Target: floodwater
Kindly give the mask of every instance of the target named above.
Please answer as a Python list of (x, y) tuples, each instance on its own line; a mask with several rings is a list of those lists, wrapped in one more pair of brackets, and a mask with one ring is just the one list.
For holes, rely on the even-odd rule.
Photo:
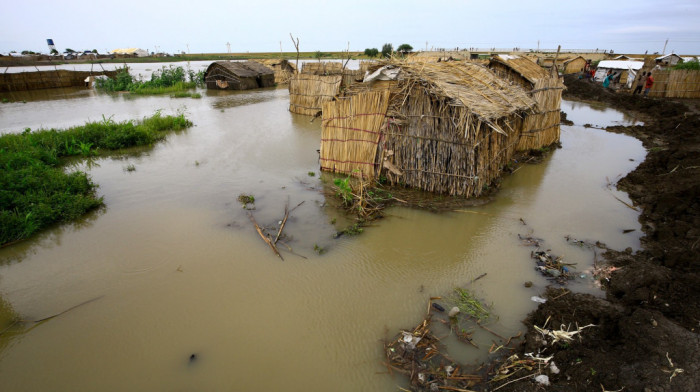
[[(36, 320), (59, 315), (41, 323), (25, 322), (0, 335), (0, 383), (3, 391), (101, 391), (278, 390), (389, 391), (406, 385), (406, 379), (386, 374), (381, 341), (418, 324), (424, 318), (430, 296), (448, 296), (456, 286), (468, 288), (491, 308), (489, 328), (503, 336), (514, 336), (522, 327), (520, 321), (537, 305), (529, 298), (540, 293), (549, 282), (535, 271), (530, 247), (522, 245), (517, 235), (540, 237), (545, 248), (576, 265), (578, 278), (567, 286), (573, 290), (603, 295), (590, 277), (593, 251), (567, 243), (565, 236), (588, 241), (600, 240), (613, 249), (640, 248), (638, 214), (620, 201), (630, 201), (612, 185), (644, 159), (645, 151), (637, 139), (583, 126), (634, 122), (620, 113), (565, 101), (562, 108), (576, 125), (562, 127), (562, 147), (540, 164), (525, 165), (507, 177), (491, 203), (439, 214), (396, 206), (359, 236), (332, 237), (348, 223), (323, 193), (333, 176), (319, 173), (318, 154), (321, 122), (289, 113), (286, 88), (242, 92), (204, 92), (201, 99), (109, 95), (81, 89), (34, 92), (19, 102), (0, 104), (0, 132), (21, 132), (24, 128), (67, 127), (106, 117), (122, 120), (140, 118), (160, 109), (167, 114), (183, 111), (196, 125), (149, 148), (75, 163), (70, 167), (88, 171), (107, 205), (76, 223), (52, 227), (34, 238), (0, 250), (0, 329), (5, 329), (13, 318)], [(283, 217), (285, 204), (295, 208), (283, 230), (294, 254), (282, 247), (282, 262), (259, 237), (237, 198), (241, 193), (255, 195), (254, 218), (262, 225), (275, 228)], [(478, 329), (474, 337), (481, 351), (446, 337), (450, 355), (468, 363), (486, 360), (493, 335)], [(525, 280), (534, 282), (532, 289), (523, 287)]]

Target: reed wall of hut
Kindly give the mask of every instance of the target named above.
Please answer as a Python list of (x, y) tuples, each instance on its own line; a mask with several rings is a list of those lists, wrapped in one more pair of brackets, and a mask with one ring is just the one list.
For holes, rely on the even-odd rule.
[(103, 75), (114, 79), (120, 71), (82, 71), (56, 70), (54, 71), (40, 71), (32, 72), (4, 73), (0, 74), (0, 92), (22, 91), (43, 89), (73, 87), (84, 87), (86, 78), (90, 76), (96, 76)]
[(489, 67), (499, 76), (524, 88), (537, 103), (537, 108), (535, 113), (528, 114), (524, 120), (524, 124), (517, 149), (519, 151), (523, 151), (542, 148), (560, 142), (560, 121), (561, 97), (565, 86), (555, 70), (546, 70), (527, 58), (519, 56), (494, 56), (489, 63)]
[(274, 71), (263, 65), (253, 61), (238, 62), (226, 61), (218, 61), (211, 63), (205, 72), (205, 81), (207, 89), (230, 90), (243, 90), (267, 87), (271, 87), (275, 85), (275, 80)]
[(700, 71), (696, 70), (652, 70), (652, 75), (654, 82), (648, 96), (653, 97), (678, 98), (700, 98)]
[(318, 115), (322, 110), (322, 103), (332, 99), (339, 93), (342, 80), (342, 75), (332, 75), (328, 76), (308, 74), (301, 74), (296, 75), (290, 79), (289, 86), (289, 95), (290, 103), (289, 110), (293, 113), (314, 116)]
[[(321, 166), (324, 170), (356, 175), (360, 172), (366, 180), (382, 176), (391, 183), (439, 193), (469, 197), (477, 196), (498, 177), (515, 152), (523, 124), (522, 115), (537, 105), (521, 88), (510, 85), (484, 67), (469, 63), (388, 63), (401, 69), (398, 80), (357, 84), (346, 90), (344, 95), (324, 104), (322, 125)], [(384, 97), (388, 97), (385, 112)]]

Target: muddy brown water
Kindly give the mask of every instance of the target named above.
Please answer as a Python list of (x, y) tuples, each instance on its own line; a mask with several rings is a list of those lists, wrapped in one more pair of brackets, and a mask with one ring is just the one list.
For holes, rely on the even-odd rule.
[[(545, 247), (576, 265), (578, 278), (567, 287), (602, 296), (590, 275), (594, 253), (566, 242), (565, 234), (581, 240), (601, 240), (613, 249), (640, 248), (638, 213), (623, 204), (627, 196), (610, 186), (644, 159), (645, 151), (636, 139), (583, 126), (635, 122), (616, 111), (565, 101), (562, 108), (575, 125), (562, 127), (562, 146), (540, 164), (523, 166), (504, 180), (492, 203), (442, 214), (397, 207), (359, 236), (332, 237), (346, 222), (322, 192), (333, 176), (318, 173), (319, 121), (288, 113), (288, 92), (281, 88), (244, 92), (203, 92), (202, 99), (108, 95), (81, 89), (35, 92), (22, 102), (0, 104), (0, 132), (18, 132), (27, 127), (66, 127), (106, 117), (122, 120), (144, 117), (159, 109), (168, 114), (183, 110), (195, 125), (150, 148), (74, 163), (71, 167), (89, 171), (107, 205), (74, 224), (52, 227), (30, 240), (0, 250), (0, 326), (4, 329), (12, 318), (37, 320), (72, 309), (45, 322), (16, 325), (0, 337), (0, 382), (5, 390), (285, 390), (388, 391), (407, 384), (405, 379), (385, 374), (381, 340), (413, 327), (424, 317), (430, 296), (448, 296), (456, 286), (470, 289), (491, 308), (489, 328), (506, 337), (521, 331), (520, 320), (537, 305), (532, 300), (549, 282), (535, 271), (530, 248), (521, 244), (517, 234), (543, 238)], [(275, 256), (257, 235), (236, 197), (242, 193), (255, 195), (255, 219), (270, 228), (282, 220), (285, 203), (299, 205), (285, 226), (286, 241), (302, 258), (283, 250), (284, 262)], [(493, 335), (478, 329), (475, 336), (481, 351), (446, 337), (450, 355), (469, 364), (486, 360)], [(534, 282), (532, 289), (523, 287), (525, 280)]]

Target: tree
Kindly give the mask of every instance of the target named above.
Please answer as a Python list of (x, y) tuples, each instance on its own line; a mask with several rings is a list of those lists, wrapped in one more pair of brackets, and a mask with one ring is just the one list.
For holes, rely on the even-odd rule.
[(56, 49), (52, 49), (51, 52), (51, 54), (58, 54), (58, 51)]
[(366, 50), (365, 48), (364, 54), (368, 57), (376, 57), (379, 53), (378, 49), (376, 48), (367, 48)]
[(93, 53), (97, 54), (98, 53), (97, 49), (93, 49), (92, 52)]
[(65, 51), (65, 52), (70, 53), (75, 53), (75, 51), (74, 50), (70, 48), (66, 48)]
[(397, 48), (397, 52), (399, 52), (403, 55), (405, 55), (413, 50), (413, 48), (411, 45), (407, 44), (402, 44)]
[(393, 51), (393, 45), (389, 43), (387, 43), (382, 46), (382, 52), (381, 50), (382, 56), (383, 57), (391, 57), (391, 55)]

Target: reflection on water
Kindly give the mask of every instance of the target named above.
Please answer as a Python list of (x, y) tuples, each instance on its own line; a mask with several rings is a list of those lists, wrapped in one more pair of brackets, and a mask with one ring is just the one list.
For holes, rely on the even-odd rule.
[[(95, 158), (93, 163), (75, 163), (90, 174), (107, 206), (77, 224), (52, 227), (33, 239), (0, 250), (0, 296), (12, 310), (3, 313), (27, 318), (55, 314), (96, 297), (101, 298), (6, 339), (0, 345), (0, 373), (7, 390), (286, 390), (387, 391), (407, 382), (384, 373), (381, 339), (392, 337), (400, 329), (412, 328), (423, 318), (430, 296), (447, 296), (457, 287), (466, 287), (490, 306), (494, 317), (488, 327), (503, 336), (513, 336), (521, 327), (520, 320), (537, 305), (529, 299), (550, 283), (535, 271), (529, 247), (522, 246), (517, 236), (532, 234), (586, 276), (568, 284), (572, 289), (601, 295), (590, 277), (593, 253), (565, 242), (565, 234), (584, 240), (601, 240), (614, 249), (639, 248), (638, 215), (614, 198), (628, 200), (624, 194), (608, 187), (608, 180), (625, 174), (645, 158), (641, 143), (628, 137), (579, 126), (586, 123), (607, 124), (619, 120), (578, 105), (565, 111), (579, 114), (574, 126), (562, 128), (562, 147), (538, 165), (525, 165), (504, 179), (492, 202), (440, 214), (395, 206), (358, 236), (333, 236), (353, 221), (343, 218), (327, 195), (334, 175), (318, 172), (320, 121), (289, 113), (286, 89), (211, 93), (197, 100), (174, 100), (167, 97), (120, 98), (102, 94), (70, 100), (47, 100), (1, 106), (0, 129), (73, 126), (104, 112), (118, 120), (139, 118), (161, 108), (167, 114), (183, 109), (196, 126), (138, 153)], [(283, 261), (276, 257), (259, 237), (249, 219), (249, 213), (270, 232), (277, 232), (286, 206), (302, 204), (288, 218), (284, 231)], [(488, 353), (447, 338), (449, 354), (466, 362), (486, 360)], [(239, 194), (255, 195), (254, 211), (244, 210), (237, 200)], [(494, 336), (477, 330), (474, 342), (487, 349)], [(637, 229), (625, 235), (622, 229)]]
[(594, 127), (601, 128), (616, 125), (643, 125), (642, 121), (632, 115), (609, 108), (602, 104), (598, 103), (592, 104), (573, 101), (562, 101), (561, 110), (567, 114), (567, 119), (571, 121), (576, 125), (583, 125), (588, 124)]

